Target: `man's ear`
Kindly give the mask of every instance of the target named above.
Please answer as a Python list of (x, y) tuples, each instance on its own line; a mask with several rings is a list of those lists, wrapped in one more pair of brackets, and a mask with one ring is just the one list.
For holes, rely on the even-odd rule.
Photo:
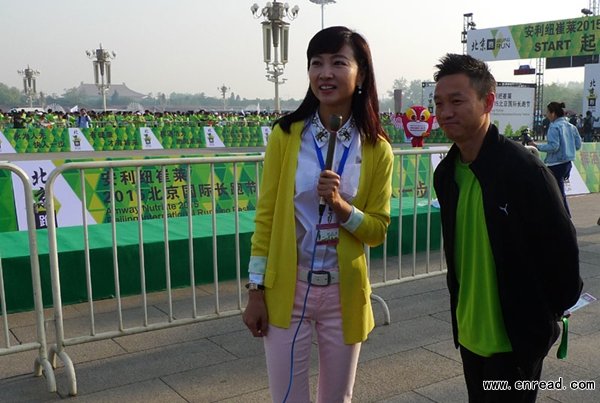
[(495, 93), (491, 92), (487, 94), (485, 98), (485, 112), (487, 113), (491, 113), (491, 111), (495, 103), (496, 95)]

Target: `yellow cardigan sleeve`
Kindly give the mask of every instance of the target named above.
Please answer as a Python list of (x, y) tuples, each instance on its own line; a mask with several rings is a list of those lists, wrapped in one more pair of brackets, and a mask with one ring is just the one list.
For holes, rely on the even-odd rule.
[(388, 226), (390, 222), (390, 205), (392, 186), (393, 155), (391, 146), (387, 141), (381, 140), (372, 148), (365, 147), (364, 150), (373, 153), (372, 157), (364, 160), (371, 160), (371, 166), (368, 172), (361, 179), (361, 184), (366, 191), (363, 193), (364, 197), (359, 200), (355, 200), (355, 206), (363, 212), (364, 217), (361, 223), (353, 233), (354, 236), (362, 242), (370, 246), (376, 246), (380, 244), (384, 241)]
[(271, 235), (273, 218), (279, 185), (280, 174), (282, 167), (282, 136), (285, 135), (277, 125), (271, 133), (267, 144), (263, 166), (263, 170), (260, 183), (258, 203), (255, 215), (255, 229), (252, 239), (251, 257), (263, 257), (265, 262), (268, 254)]

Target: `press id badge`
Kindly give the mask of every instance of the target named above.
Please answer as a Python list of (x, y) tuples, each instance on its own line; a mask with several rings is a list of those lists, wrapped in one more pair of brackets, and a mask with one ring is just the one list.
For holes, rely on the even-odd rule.
[(339, 238), (339, 223), (328, 223), (324, 224), (317, 224), (317, 238), (316, 245), (337, 245)]

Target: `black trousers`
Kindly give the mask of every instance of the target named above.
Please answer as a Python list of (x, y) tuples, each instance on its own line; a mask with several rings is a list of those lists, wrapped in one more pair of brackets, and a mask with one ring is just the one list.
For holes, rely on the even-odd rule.
[[(537, 386), (532, 390), (518, 390), (515, 386), (515, 381), (536, 381), (540, 379), (544, 357), (540, 357), (525, 363), (517, 363), (514, 353), (501, 353), (488, 357), (482, 357), (468, 350), (461, 345), (460, 350), (467, 389), (470, 403), (502, 403), (506, 402), (515, 403), (534, 403), (537, 395)], [(483, 381), (507, 381), (508, 390), (485, 390)], [(491, 389), (489, 383), (486, 388)]]

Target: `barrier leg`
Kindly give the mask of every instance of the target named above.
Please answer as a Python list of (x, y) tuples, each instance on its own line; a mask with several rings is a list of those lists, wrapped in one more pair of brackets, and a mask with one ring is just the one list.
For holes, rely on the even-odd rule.
[(37, 358), (35, 362), (34, 369), (34, 375), (40, 377), (43, 373), (46, 379), (48, 392), (53, 393), (57, 391), (56, 381), (53, 369), (51, 364), (49, 360), (45, 359), (41, 359)]
[(53, 364), (53, 367), (56, 368), (56, 356), (60, 359), (64, 365), (67, 377), (68, 383), (68, 391), (69, 395), (73, 396), (77, 395), (77, 384), (75, 371), (74, 366), (72, 361), (66, 352), (62, 349), (59, 351), (57, 346), (55, 345), (50, 348), (50, 359)]
[(389, 325), (391, 322), (391, 320), (389, 308), (383, 298), (377, 295), (373, 294), (371, 294), (371, 299), (375, 301), (380, 303), (384, 311), (384, 325)]

